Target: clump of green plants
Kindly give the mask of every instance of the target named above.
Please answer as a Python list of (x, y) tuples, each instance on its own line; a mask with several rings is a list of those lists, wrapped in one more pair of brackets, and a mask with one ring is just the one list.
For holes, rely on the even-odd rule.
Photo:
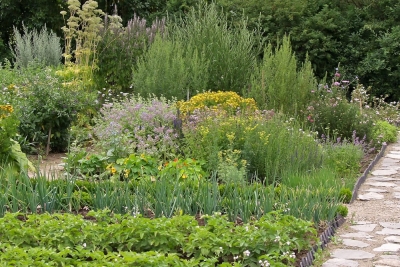
[(260, 36), (247, 29), (245, 20), (239, 25), (229, 25), (225, 16), (220, 12), (214, 3), (210, 4), (203, 2), (190, 9), (187, 15), (167, 22), (169, 26), (165, 39), (157, 35), (154, 42), (138, 63), (133, 72), (133, 85), (135, 90), (139, 90), (140, 94), (162, 94), (168, 97), (174, 96), (180, 99), (189, 99), (197, 91), (201, 92), (207, 90), (233, 91), (239, 93), (247, 86), (250, 76), (254, 69), (260, 45)]
[[(128, 21), (126, 27), (122, 26), (121, 18), (115, 15), (111, 16), (105, 15), (104, 27), (98, 32), (101, 37), (97, 47), (98, 52), (97, 57), (97, 67), (93, 75), (95, 86), (98, 90), (105, 88), (112, 89), (113, 92), (123, 91), (133, 93), (132, 84), (132, 68), (135, 68), (139, 58), (143, 55), (154, 41), (156, 35), (160, 34), (162, 36), (165, 31), (166, 19), (157, 20), (153, 21), (151, 26), (148, 26), (146, 20), (135, 15), (132, 19)], [(137, 92), (142, 89), (138, 87), (135, 91)]]
[(303, 65), (299, 67), (296, 59), (290, 44), (289, 36), (285, 36), (278, 48), (274, 50), (270, 43), (264, 51), (264, 57), (262, 62), (252, 76), (250, 86), (244, 89), (244, 95), (255, 99), (259, 107), (267, 109), (274, 109), (290, 116), (297, 116), (301, 115), (301, 111), (305, 109), (312, 98), (311, 90), (318, 85), (314, 76), (311, 64), (307, 58)]
[(396, 142), (398, 134), (397, 127), (393, 125), (386, 121), (382, 121), (380, 120), (375, 123), (372, 130), (373, 138), (373, 139), (376, 144), (376, 145), (380, 145), (384, 143), (384, 142), (388, 143), (392, 143)]
[(56, 151), (66, 151), (69, 140), (69, 129), (71, 125), (75, 120), (78, 113), (83, 106), (90, 106), (90, 99), (86, 99), (76, 91), (64, 86), (53, 70), (49, 68), (35, 72), (34, 70), (26, 72), (22, 75), (24, 83), (19, 86), (20, 99), (18, 103), (15, 107), (17, 115), (20, 121), (19, 130), (20, 135), (26, 138), (33, 146), (33, 151), (26, 151), (32, 153), (44, 153), (47, 155), (51, 150)]
[[(271, 181), (281, 178), (282, 172), (290, 170), (281, 167), (288, 165), (291, 169), (308, 170), (321, 164), (321, 151), (314, 139), (314, 134), (303, 130), (293, 119), (285, 121), (283, 117), (275, 116), (273, 111), (238, 111), (234, 114), (220, 109), (207, 108), (203, 110), (197, 109), (184, 119), (182, 128), (184, 145), (183, 152), (191, 157), (201, 158), (205, 160), (207, 170), (212, 171), (218, 169), (221, 151), (240, 151), (240, 160), (246, 160), (249, 175), (257, 174), (259, 178)], [(234, 141), (229, 141), (229, 136), (234, 136)]]
[[(91, 257), (93, 264), (121, 266), (132, 264), (136, 266), (186, 266), (215, 265), (221, 262), (228, 266), (246, 266), (257, 265), (261, 261), (272, 266), (289, 266), (294, 264), (298, 252), (309, 248), (309, 243), (317, 241), (317, 233), (312, 224), (294, 217), (277, 212), (273, 212), (265, 215), (255, 222), (237, 225), (233, 222), (228, 221), (226, 216), (217, 213), (200, 217), (205, 225), (200, 225), (193, 216), (175, 216), (171, 218), (158, 218), (154, 219), (144, 218), (140, 215), (123, 215), (113, 214), (108, 210), (93, 212), (87, 214), (91, 220), (86, 220), (81, 216), (66, 213), (62, 214), (20, 215), (10, 212), (0, 219), (0, 228), (3, 233), (4, 252), (0, 255), (0, 260), (9, 262), (16, 260), (22, 263), (32, 262), (39, 255), (47, 262), (63, 264), (78, 265), (83, 262), (87, 262), (87, 256)], [(65, 257), (65, 253), (72, 254), (75, 257)], [(84, 234), (76, 236), (76, 231)], [(54, 237), (54, 232), (61, 233)], [(24, 239), (19, 238), (24, 232)], [(41, 233), (39, 241), (37, 233)], [(23, 251), (18, 248), (24, 247)]]

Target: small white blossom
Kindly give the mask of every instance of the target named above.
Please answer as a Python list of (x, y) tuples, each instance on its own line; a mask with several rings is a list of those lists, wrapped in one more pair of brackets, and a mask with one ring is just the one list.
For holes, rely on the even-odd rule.
[(244, 256), (248, 257), (249, 255), (250, 257), (250, 252), (251, 251), (247, 250), (243, 252)]

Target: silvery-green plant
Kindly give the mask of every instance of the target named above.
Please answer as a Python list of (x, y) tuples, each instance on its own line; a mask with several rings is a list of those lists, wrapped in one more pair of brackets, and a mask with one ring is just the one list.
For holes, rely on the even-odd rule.
[(15, 66), (22, 68), (28, 67), (28, 65), (39, 66), (57, 66), (61, 64), (62, 51), (61, 47), (60, 38), (53, 32), (47, 30), (46, 25), (39, 31), (35, 30), (30, 31), (24, 24), (22, 27), (22, 35), (16, 27), (14, 27), (14, 33), (15, 39), (13, 43), (10, 43), (10, 47), (12, 51)]

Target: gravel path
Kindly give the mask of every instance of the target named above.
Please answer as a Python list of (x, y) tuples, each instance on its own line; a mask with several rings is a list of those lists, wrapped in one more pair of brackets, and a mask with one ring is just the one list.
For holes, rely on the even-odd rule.
[(384, 155), (369, 174), (366, 180), (361, 186), (358, 192), (358, 198), (353, 203), (348, 205), (349, 211), (346, 223), (338, 229), (333, 241), (328, 247), (330, 258), (322, 264), (322, 267), (400, 267), (400, 140), (396, 143), (388, 146)]

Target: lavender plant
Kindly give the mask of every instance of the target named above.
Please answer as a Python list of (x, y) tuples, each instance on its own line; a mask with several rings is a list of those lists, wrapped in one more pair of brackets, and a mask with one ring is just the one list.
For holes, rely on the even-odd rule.
[(178, 150), (179, 135), (173, 125), (177, 118), (176, 111), (172, 102), (168, 101), (164, 98), (152, 98), (146, 99), (139, 96), (133, 96), (124, 100), (104, 104), (100, 111), (100, 116), (95, 119), (94, 134), (98, 139), (96, 146), (100, 149), (105, 150), (109, 156), (115, 157), (115, 159), (126, 157), (130, 154), (135, 153), (141, 154), (142, 153), (164, 160), (170, 159), (174, 157)]

